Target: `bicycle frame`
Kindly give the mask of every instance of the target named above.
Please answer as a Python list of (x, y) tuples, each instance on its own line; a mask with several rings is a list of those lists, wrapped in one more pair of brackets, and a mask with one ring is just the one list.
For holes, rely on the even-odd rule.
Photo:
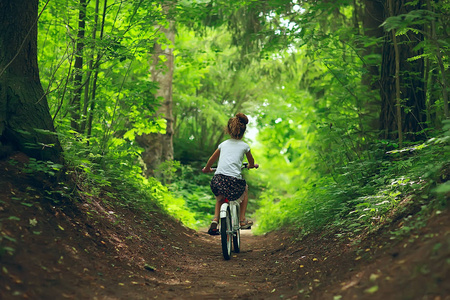
[(230, 201), (226, 198), (225, 201), (221, 206), (220, 211), (220, 218), (226, 218), (227, 208), (230, 207), (231, 218), (232, 224), (232, 232), (235, 233), (239, 228), (240, 227), (239, 222), (240, 204), (236, 201)]

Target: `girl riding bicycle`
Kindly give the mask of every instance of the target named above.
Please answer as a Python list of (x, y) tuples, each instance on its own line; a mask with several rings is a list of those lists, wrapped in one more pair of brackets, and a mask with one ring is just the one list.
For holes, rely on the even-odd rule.
[(211, 180), (210, 187), (216, 198), (215, 211), (213, 220), (209, 229), (208, 233), (212, 235), (219, 235), (218, 226), (220, 207), (226, 197), (229, 201), (240, 200), (240, 223), (241, 229), (248, 229), (253, 225), (253, 221), (245, 219), (245, 214), (248, 201), (248, 187), (241, 174), (241, 168), (245, 154), (247, 158), (249, 169), (259, 167), (254, 163), (254, 159), (251, 153), (249, 145), (241, 140), (244, 134), (248, 123), (248, 119), (246, 115), (242, 113), (238, 113), (234, 117), (229, 119), (226, 131), (231, 137), (231, 138), (221, 143), (216, 151), (212, 154), (202, 172), (207, 173), (214, 171), (210, 168), (215, 161), (219, 160), (215, 174)]

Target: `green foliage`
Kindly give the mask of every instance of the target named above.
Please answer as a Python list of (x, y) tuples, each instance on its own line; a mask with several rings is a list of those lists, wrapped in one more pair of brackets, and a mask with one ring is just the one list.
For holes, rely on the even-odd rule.
[(210, 189), (209, 182), (211, 178), (211, 174), (204, 174), (200, 172), (199, 168), (194, 169), (190, 166), (183, 165), (180, 169), (173, 181), (168, 187), (174, 196), (185, 200), (184, 204), (190, 212), (193, 212), (196, 220), (195, 227), (206, 226), (211, 219), (214, 213), (215, 198)]
[[(331, 225), (339, 229), (340, 234), (356, 234), (368, 228), (375, 228), (396, 215), (396, 211), (410, 205), (417, 205), (425, 207), (429, 210), (442, 208), (448, 206), (448, 200), (445, 196), (445, 188), (448, 181), (438, 185), (438, 188), (434, 188), (442, 173), (448, 168), (449, 160), (443, 160), (442, 157), (448, 157), (448, 145), (446, 141), (447, 133), (437, 139), (432, 139), (423, 144), (396, 151), (386, 152), (383, 160), (353, 162), (350, 169), (346, 168), (336, 169), (333, 178), (322, 177), (317, 180), (305, 182), (299, 191), (291, 197), (282, 196), (275, 196), (272, 190), (265, 192), (263, 197), (264, 201), (261, 209), (257, 212), (261, 223), (259, 231), (274, 230), (277, 226), (288, 225), (298, 227), (305, 233)], [(442, 195), (439, 187), (442, 187)]]
[[(295, 224), (307, 232), (335, 223), (360, 231), (367, 227), (382, 223), (390, 213), (399, 207), (401, 199), (413, 193), (428, 192), (434, 181), (425, 180), (421, 171), (428, 170), (430, 176), (435, 178), (443, 165), (442, 157), (433, 153), (439, 149), (428, 143), (391, 152), (387, 150), (399, 148), (394, 140), (378, 140), (378, 134), (373, 125), (377, 120), (380, 113), (372, 108), (379, 100), (379, 93), (360, 83), (367, 71), (367, 65), (381, 65), (381, 56), (373, 54), (362, 56), (366, 47), (382, 43), (379, 39), (365, 37), (355, 32), (352, 22), (353, 14), (352, 3), (342, 0), (338, 6), (312, 5), (296, 12), (298, 16), (291, 16), (287, 26), (292, 44), (289, 51), (265, 52), (266, 61), (260, 61), (255, 70), (259, 100), (255, 101), (259, 133), (258, 138), (259, 146), (253, 151), (262, 167), (260, 179), (267, 186), (259, 198), (260, 208), (257, 212), (259, 231), (266, 231), (290, 224)], [(213, 135), (214, 127), (208, 123), (200, 124), (210, 119), (202, 116), (204, 106), (195, 113), (180, 104), (182, 119), (187, 132), (176, 147), (195, 157), (209, 155), (192, 149), (202, 144), (208, 135), (197, 134), (199, 129)], [(430, 13), (415, 11), (399, 19), (408, 27), (430, 21)], [(212, 77), (213, 72), (209, 71), (193, 84), (195, 95), (188, 98), (191, 104), (203, 103), (203, 98), (198, 97), (206, 91), (204, 76)], [(189, 86), (187, 80), (196, 73), (191, 70), (183, 74), (184, 88)], [(214, 99), (221, 90), (221, 85), (216, 83), (213, 94), (204, 99)], [(220, 111), (209, 101), (212, 117)], [(217, 54), (224, 55), (223, 45)], [(208, 46), (202, 56), (214, 47)], [(225, 82), (223, 76), (214, 82)], [(191, 115), (193, 123), (185, 123)], [(446, 190), (445, 184), (436, 190)], [(226, 103), (222, 102), (222, 107), (227, 108)], [(177, 154), (181, 158), (187, 154)], [(200, 70), (206, 70), (207, 64)]]
[[(397, 34), (418, 33), (417, 25), (429, 26), (432, 20), (437, 22), (437, 38), (427, 33), (417, 48), (424, 51), (408, 60), (427, 59), (430, 65), (428, 114), (431, 122), (424, 132), (431, 138), (426, 142), (416, 142), (398, 150), (397, 140), (380, 140), (377, 124), (380, 112), (380, 91), (374, 87), (380, 79), (374, 76), (369, 84), (363, 82), (371, 65), (378, 71), (388, 67), (379, 54), (366, 52), (368, 48), (384, 44), (383, 37), (371, 38), (364, 36), (354, 1), (308, 2), (287, 1), (181, 1), (166, 15), (160, 2), (142, 1), (113, 2), (104, 11), (95, 12), (95, 1), (88, 2), (85, 38), (78, 40), (78, 1), (55, 1), (49, 3), (39, 22), (39, 59), (40, 73), (52, 116), (65, 152), (69, 173), (86, 194), (98, 194), (107, 189), (114, 201), (152, 211), (159, 206), (192, 227), (204, 226), (213, 213), (215, 200), (209, 188), (210, 175), (200, 173), (201, 166), (225, 137), (223, 129), (228, 119), (240, 110), (251, 117), (251, 125), (258, 129), (258, 137), (245, 136), (261, 169), (247, 174), (252, 195), (248, 213), (256, 209), (260, 233), (284, 226), (295, 226), (307, 232), (333, 225), (343, 228), (341, 234), (353, 234), (379, 225), (400, 207), (403, 198), (428, 206), (446, 206), (449, 189), (448, 178), (439, 178), (448, 167), (450, 122), (441, 123), (443, 106), (441, 82), (435, 77), (438, 53), (449, 53), (445, 28), (449, 18), (448, 5), (435, 1), (429, 10), (418, 10), (384, 20), (385, 30), (397, 30)], [(159, 85), (151, 80), (149, 70), (155, 41), (166, 47), (174, 47), (173, 111), (175, 160), (163, 163), (155, 172), (155, 179), (142, 176), (141, 148), (136, 145), (135, 137), (144, 134), (166, 132), (165, 120), (156, 114), (162, 100), (155, 97)], [(77, 43), (83, 44), (82, 89), (79, 107), (73, 107), (79, 87), (73, 78)], [(62, 166), (31, 160), (27, 170), (54, 175)], [(177, 20), (177, 35), (174, 46), (154, 25), (168, 26), (168, 19)], [(80, 119), (70, 119), (75, 109), (80, 113)], [(443, 65), (448, 66), (448, 55), (443, 55)], [(445, 133), (437, 133), (442, 124)]]
[(29, 161), (24, 169), (25, 174), (26, 173), (42, 173), (46, 174), (50, 176), (55, 176), (63, 167), (63, 165), (55, 163), (51, 161), (40, 161), (33, 158), (29, 158)]
[(224, 128), (229, 118), (242, 111), (249, 115), (255, 114), (256, 104), (261, 96), (261, 89), (266, 82), (261, 80), (260, 68), (256, 62), (242, 67), (236, 67), (237, 47), (229, 47), (231, 36), (223, 27), (218, 30), (207, 30), (208, 36), (198, 37), (193, 32), (181, 27), (179, 31), (181, 35), (176, 42), (176, 55), (174, 79), (174, 99), (176, 103), (174, 110), (176, 124), (174, 140), (175, 155), (181, 162), (186, 163), (198, 160), (199, 156), (210, 155), (224, 138)]
[[(155, 97), (159, 85), (150, 80), (149, 63), (154, 42), (169, 46), (170, 42), (166, 38), (154, 25), (167, 25), (167, 19), (159, 2), (132, 1), (110, 3), (106, 8), (100, 7), (97, 15), (95, 11), (96, 0), (88, 2), (86, 13), (86, 25), (84, 38), (79, 39), (79, 3), (75, 1), (58, 1), (48, 3), (38, 23), (40, 35), (38, 40), (40, 73), (52, 116), (64, 149), (68, 175), (73, 177), (83, 194), (101, 196), (106, 191), (107, 198), (125, 205), (137, 207), (149, 211), (162, 209), (173, 215), (189, 226), (193, 226), (196, 222), (184, 203), (184, 199), (174, 196), (161, 182), (154, 178), (146, 178), (142, 175), (143, 165), (140, 157), (142, 150), (136, 145), (135, 137), (144, 134), (165, 132), (165, 120), (154, 115), (162, 100)], [(77, 54), (83, 58), (82, 73), (82, 85), (80, 105), (75, 108), (74, 101), (78, 88), (74, 78), (74, 61)], [(30, 172), (42, 172), (52, 175), (62, 167), (49, 162), (42, 162), (31, 160), (26, 169)], [(161, 180), (164, 184), (170, 182), (173, 170), (162, 167)], [(74, 111), (78, 111), (80, 119), (70, 119)], [(83, 46), (82, 53), (76, 48), (77, 44)], [(49, 198), (57, 198), (52, 194)]]
[(80, 160), (81, 155), (77, 151), (86, 147), (83, 143), (76, 145), (72, 145), (71, 151), (66, 153), (66, 158), (70, 167), (69, 173), (73, 174), (77, 182), (83, 193), (87, 195), (96, 195), (101, 197), (104, 190), (110, 191), (107, 198), (126, 206), (138, 208), (148, 212), (162, 209), (183, 222), (186, 226), (195, 227), (196, 221), (193, 214), (187, 210), (183, 199), (172, 194), (163, 184), (153, 177), (145, 178), (142, 173), (142, 167), (139, 155), (142, 150), (132, 144), (123, 142), (116, 142), (120, 147), (115, 148), (115, 151), (110, 151), (104, 154), (96, 153), (91, 153)]

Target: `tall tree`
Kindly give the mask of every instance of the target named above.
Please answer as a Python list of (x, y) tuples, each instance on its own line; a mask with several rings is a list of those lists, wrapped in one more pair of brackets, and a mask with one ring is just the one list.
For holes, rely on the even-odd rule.
[[(399, 29), (404, 29), (403, 25), (397, 25), (389, 26), (389, 21), (383, 47), (383, 59), (381, 67), (381, 103), (380, 126), (383, 138), (396, 139), (404, 132), (405, 140), (418, 140), (424, 137), (419, 133), (425, 128), (426, 114), (425, 89), (424, 82), (424, 61), (422, 57), (423, 49), (416, 46), (424, 39), (423, 34), (423, 25), (417, 24), (407, 24), (415, 30), (408, 30), (401, 35), (394, 33)], [(386, 8), (386, 16), (395, 17), (406, 14), (413, 11), (420, 10), (424, 5), (423, 1), (416, 1), (415, 5), (406, 5), (407, 0), (397, 1), (392, 1), (388, 0)], [(399, 131), (398, 123), (401, 119), (400, 129)], [(394, 47), (398, 47), (397, 51)]]
[[(384, 13), (383, 0), (363, 0), (363, 8), (361, 11), (362, 28), (364, 36), (369, 38), (374, 41), (383, 37), (384, 35), (383, 29), (381, 25), (384, 20)], [(363, 74), (362, 84), (366, 86), (372, 91), (376, 91), (377, 95), (380, 88), (380, 83), (379, 79), (380, 75), (380, 70), (379, 65), (380, 61), (378, 58), (382, 56), (382, 48), (379, 42), (370, 42), (364, 49), (363, 55), (365, 67), (367, 68), (368, 72)], [(380, 105), (378, 96), (376, 99), (372, 98), (366, 103), (371, 116), (375, 116), (378, 114)], [(378, 118), (374, 117), (370, 125), (373, 130), (379, 130)]]
[(86, 7), (87, 5), (86, 0), (80, 0), (79, 5), (79, 13), (78, 28), (76, 48), (74, 70), (73, 80), (75, 89), (70, 103), (71, 109), (71, 125), (73, 130), (80, 132), (81, 106), (81, 97), (83, 85), (82, 81), (83, 77), (83, 53), (85, 45), (84, 41), (86, 28)]
[[(159, 88), (155, 96), (161, 99), (162, 103), (157, 112), (157, 117), (163, 117), (166, 122), (166, 126), (165, 133), (155, 133), (143, 134), (136, 137), (136, 140), (144, 150), (142, 157), (147, 167), (146, 172), (146, 176), (153, 176), (154, 172), (161, 163), (168, 160), (173, 160), (173, 125), (174, 121), (172, 112), (173, 108), (172, 83), (173, 79), (174, 66), (173, 47), (175, 39), (175, 21), (169, 17), (167, 26), (162, 25), (158, 25), (158, 29), (162, 34), (162, 38), (155, 42), (152, 54), (152, 59), (150, 72), (151, 72), (152, 81), (159, 83)], [(164, 11), (168, 16), (174, 7), (175, 2), (169, 1), (162, 6)], [(162, 43), (161, 41), (167, 41)]]
[(0, 78), (0, 152), (6, 152), (7, 148), (16, 149), (38, 159), (60, 161), (62, 149), (54, 132), (53, 122), (49, 112), (47, 100), (40, 81), (37, 59), (37, 32), (38, 10), (38, 0), (19, 1), (15, 0), (1, 0), (0, 5), (0, 26), (3, 30), (0, 33)]

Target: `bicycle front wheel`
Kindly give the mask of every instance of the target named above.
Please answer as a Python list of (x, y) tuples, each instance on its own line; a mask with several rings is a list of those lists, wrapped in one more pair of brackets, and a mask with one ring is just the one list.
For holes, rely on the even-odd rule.
[(240, 233), (239, 214), (239, 206), (233, 206), (232, 209), (232, 215), (233, 221), (232, 219), (233, 235), (232, 233), (233, 239), (233, 246), (235, 254), (240, 252)]
[(237, 230), (233, 235), (233, 243), (234, 251), (235, 253), (239, 253), (240, 251), (240, 231), (238, 228)]
[(221, 218), (220, 230), (221, 236), (222, 249), (223, 255), (225, 260), (229, 260), (231, 256), (232, 240), (232, 239), (231, 216), (229, 207), (227, 207), (226, 217)]

